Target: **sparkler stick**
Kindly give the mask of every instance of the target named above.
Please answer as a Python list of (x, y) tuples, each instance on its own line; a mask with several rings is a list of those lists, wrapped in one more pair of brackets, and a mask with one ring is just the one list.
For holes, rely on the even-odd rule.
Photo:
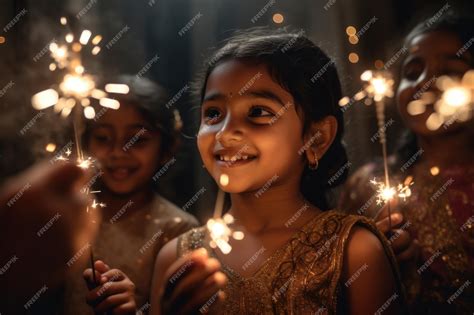
[[(364, 89), (357, 93), (354, 97), (355, 100), (361, 100), (365, 98), (365, 104), (369, 105), (375, 102), (375, 106), (378, 130), (379, 142), (381, 146), (382, 150), (384, 173), (384, 182), (380, 183), (375, 178), (369, 182), (377, 187), (377, 204), (386, 203), (388, 211), (389, 229), (391, 231), (391, 214), (390, 201), (396, 196), (405, 198), (411, 195), (411, 191), (409, 187), (414, 182), (410, 181), (404, 184), (400, 184), (395, 188), (390, 186), (390, 178), (389, 174), (385, 127), (385, 106), (384, 99), (387, 97), (393, 97), (393, 86), (394, 82), (391, 78), (388, 72), (375, 72), (368, 70), (361, 74), (362, 81), (366, 82)], [(349, 97), (344, 97), (339, 102), (340, 107), (349, 104)]]
[[(85, 69), (82, 63), (80, 52), (87, 47), (89, 42), (94, 46), (90, 54), (97, 55), (100, 51), (99, 44), (102, 38), (100, 35), (96, 35), (91, 41), (92, 32), (88, 30), (83, 30), (80, 35), (78, 41), (75, 41), (75, 35), (69, 32), (64, 38), (66, 43), (51, 43), (49, 47), (54, 62), (49, 65), (50, 72), (58, 69), (62, 70), (66, 73), (59, 85), (59, 89), (47, 89), (32, 96), (32, 104), (35, 109), (41, 110), (49, 107), (54, 106), (54, 111), (60, 113), (64, 117), (69, 116), (74, 110), (73, 125), (77, 156), (77, 165), (84, 169), (88, 169), (92, 164), (92, 159), (84, 157), (81, 145), (80, 132), (82, 125), (81, 107), (83, 107), (84, 118), (91, 119), (95, 117), (95, 111), (91, 105), (91, 98), (98, 99), (101, 106), (114, 109), (119, 109), (119, 102), (113, 99), (107, 98), (108, 94), (100, 89), (96, 88), (96, 83), (91, 75), (85, 73)], [(129, 90), (128, 86), (121, 84), (109, 84), (104, 87), (110, 93), (127, 94)], [(93, 274), (93, 281), (97, 284), (96, 280), (93, 253), (91, 246), (90, 253), (90, 261)], [(94, 199), (91, 208), (101, 207), (105, 207), (105, 203), (97, 203)], [(67, 18), (61, 17), (60, 21), (63, 26), (67, 26)], [(90, 189), (86, 187), (84, 193), (89, 194)], [(68, 159), (61, 156), (57, 159), (66, 160)], [(86, 210), (89, 212), (89, 205)]]

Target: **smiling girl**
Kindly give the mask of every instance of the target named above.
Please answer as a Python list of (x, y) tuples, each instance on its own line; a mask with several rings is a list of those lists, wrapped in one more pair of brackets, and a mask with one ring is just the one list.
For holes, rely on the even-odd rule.
[[(403, 281), (407, 289), (409, 307), (413, 314), (463, 314), (472, 313), (474, 306), (474, 288), (471, 282), (474, 278), (474, 184), (474, 121), (447, 123), (435, 131), (426, 127), (426, 120), (434, 112), (434, 104), (428, 104), (426, 112), (418, 115), (409, 115), (407, 108), (409, 103), (426, 91), (432, 92), (439, 97), (440, 93), (435, 80), (444, 75), (461, 78), (467, 70), (474, 69), (474, 47), (473, 43), (474, 18), (462, 17), (455, 13), (446, 13), (434, 22), (430, 19), (420, 22), (408, 35), (405, 40), (408, 53), (402, 64), (400, 81), (397, 92), (397, 102), (398, 110), (407, 128), (404, 141), (392, 160), (392, 173), (401, 180), (410, 175), (413, 179), (413, 195), (401, 207), (405, 227), (409, 233), (399, 237), (411, 237), (414, 242), (404, 242), (408, 245), (397, 255), (402, 273)], [(366, 184), (381, 172), (381, 166), (371, 162), (357, 171), (350, 179), (341, 201), (348, 209), (358, 209), (372, 197), (373, 189)]]
[(172, 166), (179, 133), (180, 123), (173, 112), (165, 108), (166, 95), (160, 86), (145, 78), (132, 76), (120, 76), (115, 82), (129, 85), (130, 93), (118, 98), (121, 107), (117, 110), (108, 109), (98, 113), (95, 120), (89, 121), (83, 137), (83, 142), (89, 155), (97, 159), (100, 169), (92, 186), (102, 191), (97, 196), (99, 202), (105, 203), (106, 207), (101, 209), (102, 221), (98, 235), (92, 245), (95, 258), (103, 261), (96, 262), (97, 277), (100, 283), (91, 283), (91, 268), (86, 271), (85, 276), (91, 289), (89, 293), (80, 274), (69, 283), (66, 292), (66, 314), (87, 314), (92, 312), (84, 301), (87, 295), (87, 301), (96, 312), (114, 311), (118, 313), (135, 313), (136, 309), (148, 310), (151, 279), (155, 259), (158, 251), (169, 240), (197, 225), (196, 219), (173, 204), (155, 191), (156, 181), (167, 168)]
[[(156, 262), (152, 293), (152, 314), (184, 314), (209, 311), (221, 314), (337, 314), (365, 314), (383, 311), (387, 314), (400, 314), (403, 299), (392, 255), (383, 237), (369, 221), (357, 216), (349, 216), (328, 208), (324, 195), (328, 180), (347, 162), (341, 139), (343, 132), (343, 119), (337, 103), (341, 96), (340, 82), (333, 61), (307, 38), (293, 32), (253, 30), (237, 35), (216, 53), (204, 76), (201, 88), (201, 126), (197, 141), (200, 154), (208, 171), (223, 190), (230, 194), (231, 205), (228, 211), (245, 234), (244, 240), (231, 241), (232, 250), (227, 256), (209, 246), (209, 236), (205, 227), (194, 229), (167, 244), (160, 252)], [(229, 177), (228, 185), (221, 185), (220, 180), (222, 173)], [(324, 67), (319, 79), (311, 80)]]

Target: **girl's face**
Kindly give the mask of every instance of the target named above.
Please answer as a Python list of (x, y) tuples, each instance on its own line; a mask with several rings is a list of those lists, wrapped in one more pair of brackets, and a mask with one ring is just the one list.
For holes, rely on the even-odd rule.
[(266, 187), (286, 184), (299, 185), (299, 180), (304, 168), (304, 155), (297, 154), (303, 145), (302, 131), (303, 124), (295, 108), (293, 97), (270, 77), (265, 64), (255, 65), (236, 60), (230, 60), (219, 64), (212, 72), (208, 78), (201, 110), (201, 122), (198, 138), (198, 147), (205, 166), (218, 184), (222, 173), (229, 175), (229, 184), (223, 188), (226, 192), (237, 193), (255, 191), (266, 185)]
[(160, 155), (160, 137), (159, 132), (153, 131), (148, 123), (134, 106), (122, 103), (119, 110), (108, 110), (97, 122), (92, 128), (88, 142), (88, 150), (91, 155), (99, 160), (103, 173), (101, 179), (105, 186), (112, 192), (118, 194), (129, 194), (145, 189), (149, 189), (149, 182), (158, 168)]
[(459, 129), (462, 125), (458, 123), (454, 123), (447, 128), (442, 127), (435, 131), (429, 130), (426, 126), (426, 120), (434, 110), (433, 103), (427, 106), (424, 114), (412, 116), (407, 111), (407, 107), (410, 102), (419, 97), (422, 92), (430, 91), (439, 94), (440, 92), (436, 87), (436, 78), (445, 75), (461, 77), (469, 69), (472, 62), (472, 58), (467, 51), (459, 57), (456, 55), (463, 44), (457, 37), (447, 32), (437, 31), (422, 34), (413, 38), (408, 47), (409, 53), (402, 66), (401, 79), (397, 94), (397, 102), (399, 111), (407, 126), (417, 134), (422, 135), (435, 135)]

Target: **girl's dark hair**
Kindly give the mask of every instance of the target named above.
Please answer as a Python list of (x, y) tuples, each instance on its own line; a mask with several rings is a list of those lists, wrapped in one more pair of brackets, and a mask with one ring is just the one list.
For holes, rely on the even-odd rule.
[[(415, 37), (426, 33), (438, 31), (450, 33), (458, 37), (461, 43), (467, 49), (463, 52), (460, 49), (459, 53), (468, 53), (471, 55), (471, 67), (474, 67), (474, 44), (472, 43), (474, 26), (474, 16), (470, 15), (463, 15), (453, 11), (443, 13), (440, 17), (436, 19), (432, 16), (420, 22), (414, 27), (410, 31), (406, 36), (404, 42), (406, 48)], [(410, 130), (406, 130), (401, 137), (396, 149), (395, 168), (397, 170), (412, 157), (414, 156), (419, 149), (416, 135)]]
[(316, 171), (312, 171), (306, 166), (301, 181), (301, 190), (304, 196), (311, 202), (324, 210), (329, 208), (325, 195), (326, 190), (343, 182), (347, 176), (347, 155), (342, 142), (342, 138), (344, 125), (342, 112), (339, 108), (338, 103), (342, 96), (341, 87), (335, 63), (323, 51), (304, 35), (304, 31), (296, 32), (289, 32), (285, 29), (271, 30), (264, 28), (255, 28), (248, 30), (240, 31), (226, 41), (225, 45), (214, 53), (207, 63), (207, 67), (198, 85), (199, 98), (201, 103), (203, 99), (208, 77), (217, 65), (231, 59), (239, 59), (266, 65), (269, 73), (275, 81), (293, 96), (296, 105), (304, 112), (303, 133), (307, 131), (312, 121), (318, 121), (327, 116), (335, 116), (338, 126), (336, 137), (327, 152), (319, 161), (319, 166)]
[[(104, 78), (99, 79), (105, 84), (110, 83), (128, 84), (129, 90), (128, 94), (113, 94), (113, 97), (122, 104), (133, 105), (142, 115), (145, 120), (154, 128), (159, 131), (161, 136), (160, 153), (162, 157), (171, 156), (175, 151), (178, 145), (181, 126), (181, 120), (178, 112), (169, 109), (165, 106), (169, 99), (165, 89), (150, 79), (133, 75), (121, 75), (116, 77), (104, 79)], [(87, 146), (87, 144), (93, 122), (89, 120), (87, 122), (85, 130), (82, 137), (84, 145)], [(100, 117), (102, 111), (113, 109), (97, 108), (97, 113), (96, 117)]]

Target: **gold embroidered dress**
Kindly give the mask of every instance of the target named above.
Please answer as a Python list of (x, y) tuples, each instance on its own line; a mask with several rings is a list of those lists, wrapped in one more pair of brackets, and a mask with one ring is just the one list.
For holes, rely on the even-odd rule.
[[(386, 253), (390, 258), (393, 271), (398, 280), (398, 275), (393, 255), (385, 239), (369, 221), (363, 217), (343, 214), (335, 210), (331, 210), (320, 214), (308, 222), (283, 246), (274, 252), (252, 276), (247, 278), (242, 277), (230, 267), (221, 262), (223, 271), (227, 276), (229, 281), (224, 290), (226, 298), (222, 309), (217, 312), (221, 314), (331, 314), (344, 313), (343, 305), (338, 305), (338, 299), (343, 263), (344, 249), (351, 230), (355, 225), (364, 227), (376, 234), (382, 242)], [(197, 248), (203, 247), (207, 249), (211, 256), (217, 257), (206, 241), (207, 228), (201, 227), (189, 231), (178, 238), (178, 258)]]

